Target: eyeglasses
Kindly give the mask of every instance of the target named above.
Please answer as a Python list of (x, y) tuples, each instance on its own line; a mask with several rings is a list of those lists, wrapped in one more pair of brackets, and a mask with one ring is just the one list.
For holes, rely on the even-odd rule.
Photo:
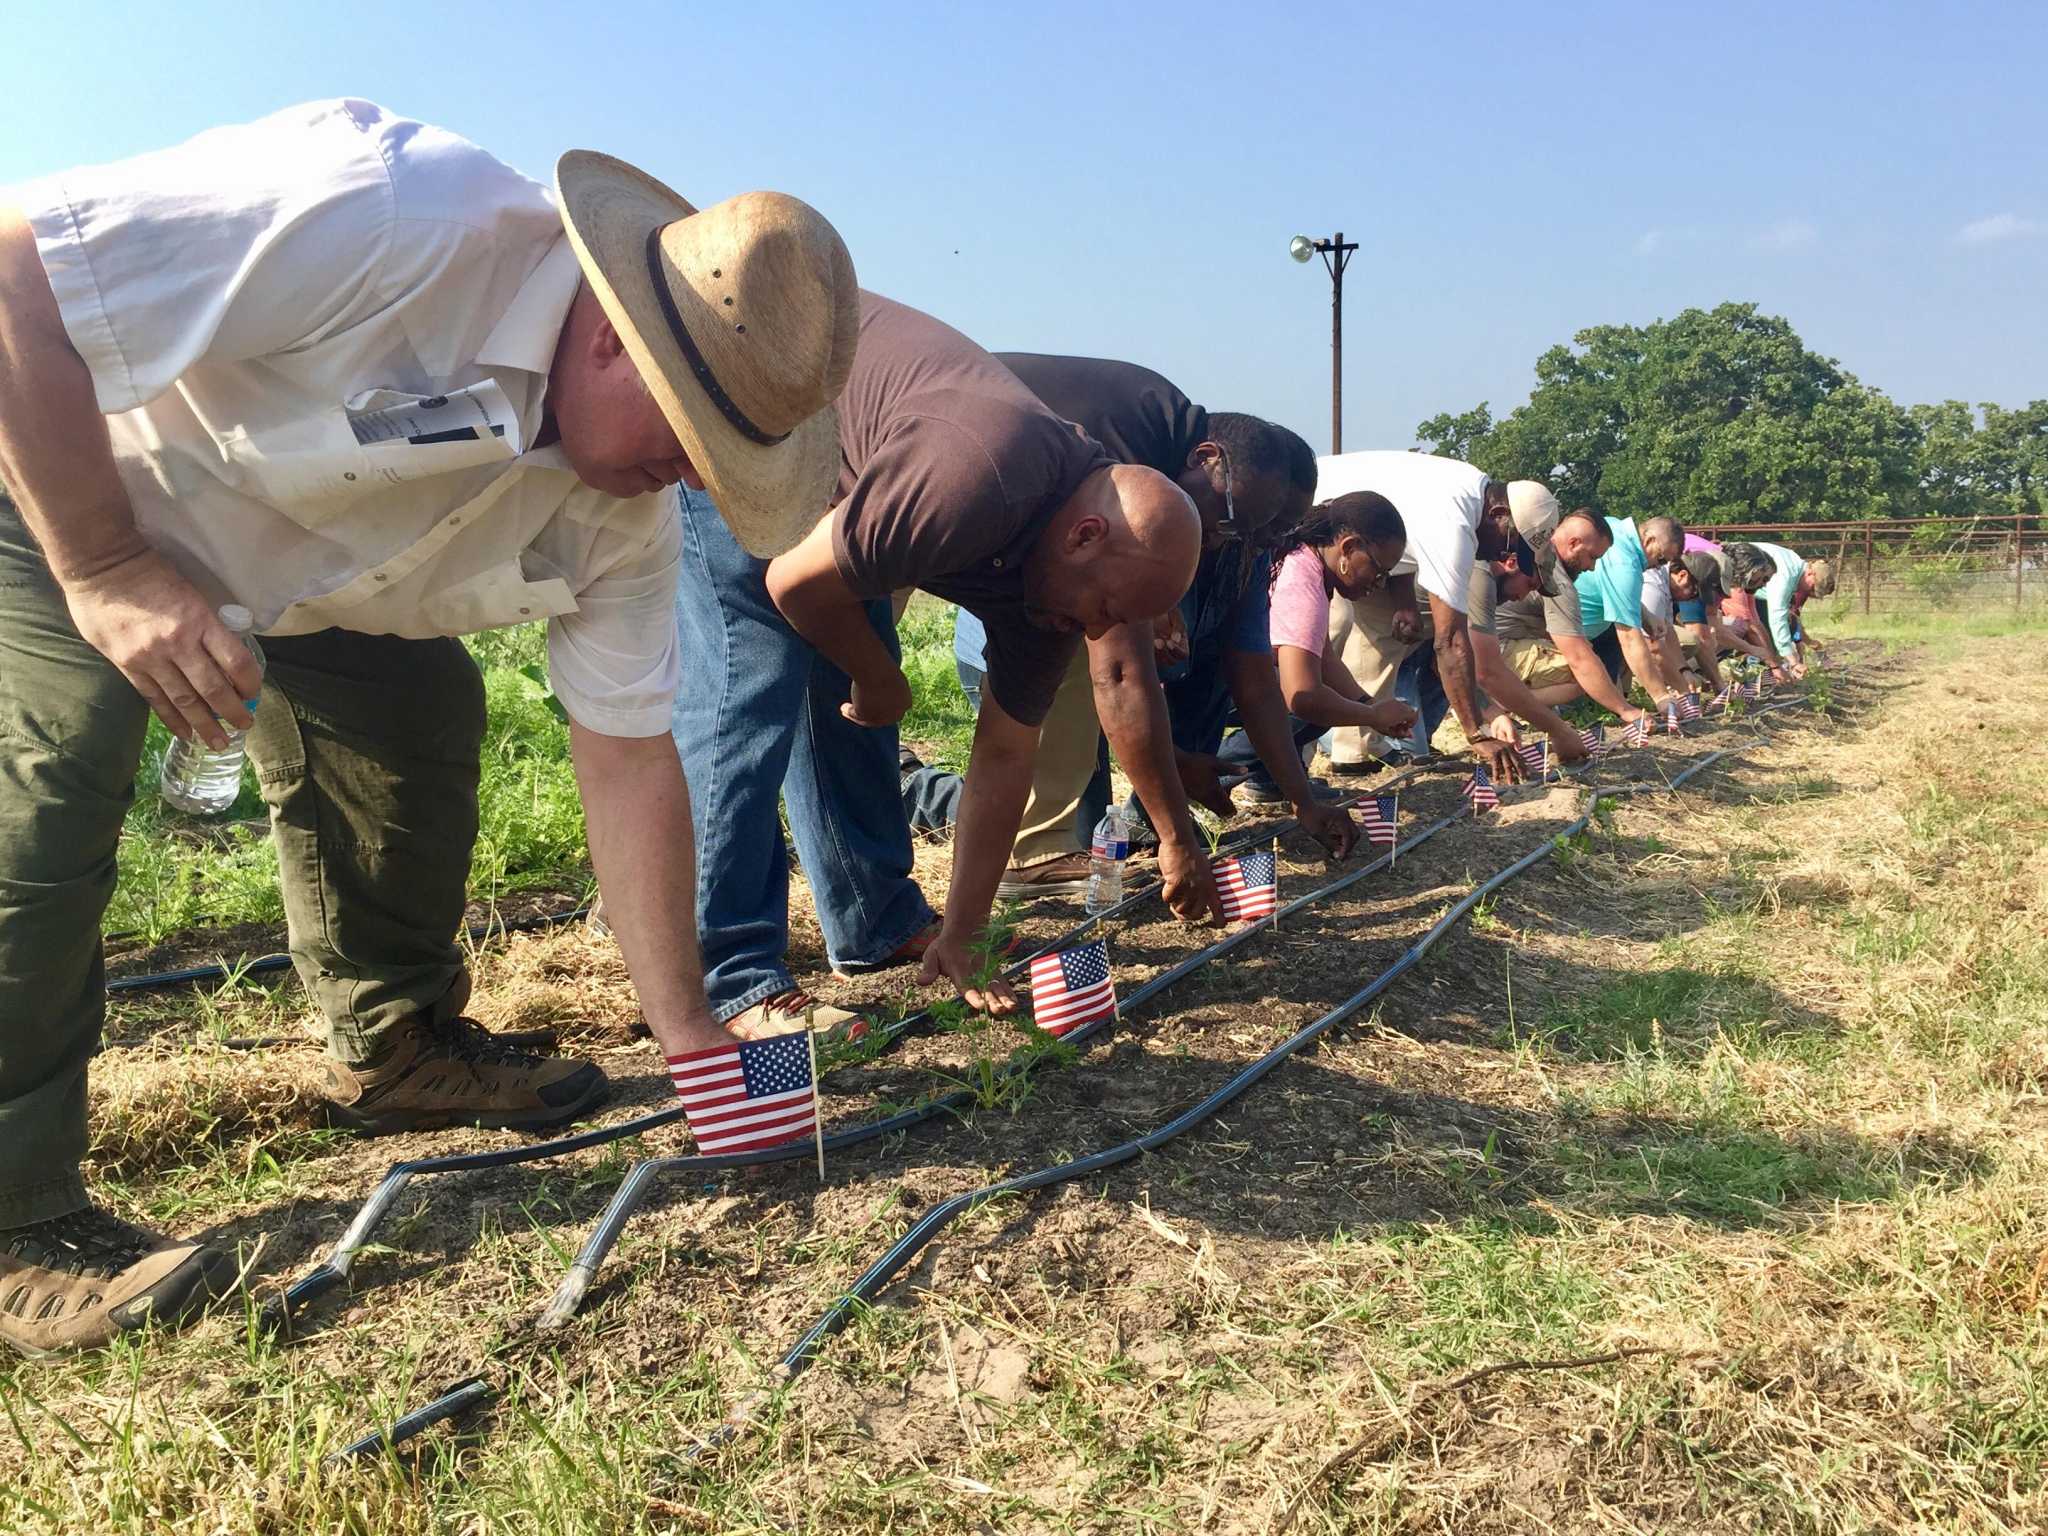
[(1369, 564), (1369, 579), (1364, 585), (1363, 590), (1369, 592), (1375, 590), (1384, 584), (1389, 574), (1387, 568), (1381, 565), (1371, 550), (1361, 541), (1359, 548), (1361, 554)]

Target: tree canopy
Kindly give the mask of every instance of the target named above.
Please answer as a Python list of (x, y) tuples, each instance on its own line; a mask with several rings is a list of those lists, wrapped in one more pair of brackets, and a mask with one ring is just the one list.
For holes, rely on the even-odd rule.
[(2041, 517), (2048, 498), (2048, 399), (2014, 409), (1952, 401), (1907, 408), (1806, 347), (1789, 322), (1744, 303), (1727, 303), (1648, 324), (1593, 326), (1541, 355), (1530, 400), (1497, 421), (1486, 404), (1422, 421), (1416, 438), (1433, 452), (1468, 460), (1500, 478), (1542, 478), (1567, 506), (1590, 505), (1614, 515), (1673, 514), (1686, 523), (1787, 522), (1928, 515)]

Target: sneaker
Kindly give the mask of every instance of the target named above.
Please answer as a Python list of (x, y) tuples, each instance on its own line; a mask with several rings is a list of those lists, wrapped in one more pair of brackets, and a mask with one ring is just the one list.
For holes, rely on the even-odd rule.
[(763, 1040), (807, 1028), (825, 1040), (853, 1042), (865, 1038), (870, 1024), (862, 1014), (822, 1002), (801, 989), (792, 989), (760, 1002), (723, 1021), (727, 1030), (743, 1041)]
[(926, 765), (909, 747), (899, 745), (899, 787), (906, 787), (914, 774), (923, 770)]
[(995, 892), (999, 900), (1029, 900), (1047, 897), (1079, 895), (1086, 891), (1092, 858), (1087, 853), (1075, 852), (1027, 866), (1010, 865)]
[(59, 1351), (97, 1347), (153, 1319), (174, 1325), (185, 1320), (206, 1301), (227, 1291), (237, 1272), (232, 1257), (220, 1249), (187, 1240), (170, 1239), (134, 1226), (90, 1205), (80, 1210), (28, 1226), (0, 1231), (0, 1337), (22, 1354), (35, 1357)]
[(468, 1018), (457, 1017), (435, 1027), (419, 1022), (406, 1029), (372, 1062), (352, 1067), (330, 1059), (326, 1063), (327, 1123), (371, 1136), (461, 1126), (494, 1129), (546, 1130), (576, 1120), (604, 1102), (611, 1086), (598, 1066), (571, 1058), (524, 1053)]
[[(1287, 798), (1272, 781), (1261, 777), (1246, 779), (1240, 787), (1240, 795), (1247, 803), (1261, 805), (1287, 804)], [(1328, 780), (1320, 777), (1310, 777), (1309, 782), (1313, 796), (1317, 801), (1330, 802), (1345, 798), (1347, 793), (1332, 786)]]

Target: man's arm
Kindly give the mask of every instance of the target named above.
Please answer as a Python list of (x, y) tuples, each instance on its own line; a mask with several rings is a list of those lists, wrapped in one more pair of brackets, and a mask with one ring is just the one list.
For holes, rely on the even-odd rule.
[(1519, 783), (1523, 777), (1521, 760), (1512, 747), (1486, 734), (1476, 700), (1475, 670), (1471, 636), (1466, 616), (1432, 592), (1430, 596), (1439, 679), (1451, 708), (1466, 735), (1467, 741), (1497, 783)]
[(605, 900), (605, 919), (617, 937), (648, 1026), (666, 1054), (673, 1056), (727, 1042), (729, 1035), (711, 1016), (703, 985), (695, 908), (695, 854), (689, 794), (673, 739), (666, 734), (643, 738), (613, 738), (571, 722), (572, 759), (583, 801), (591, 859)]
[(1541, 700), (1508, 665), (1495, 635), (1475, 632), (1470, 635), (1478, 684), (1493, 701), (1547, 733), (1561, 761), (1580, 762), (1587, 754), (1577, 730)]
[(142, 540), (117, 470), (90, 371), (70, 342), (30, 228), (18, 209), (0, 209), (0, 472), (44, 554), (81, 636), (117, 667), (176, 736), (224, 748), (228, 740), (220, 719), (241, 730), (254, 723), (245, 701), (256, 698), (261, 675), (242, 643), (220, 623), (210, 599)]
[(913, 700), (907, 679), (868, 620), (864, 600), (849, 587), (839, 569), (833, 546), (834, 514), (827, 514), (796, 547), (769, 561), (765, 578), (768, 595), (791, 626), (851, 679), (850, 697), (840, 711), (855, 724), (876, 727), (893, 725), (907, 713)]
[(1641, 681), (1652, 703), (1660, 706), (1673, 689), (1663, 680), (1661, 663), (1648, 640), (1640, 629), (1618, 623), (1614, 626), (1623, 653), (1635, 677)]
[(1711, 691), (1717, 695), (1728, 685), (1719, 668), (1717, 657), (1727, 639), (1721, 627), (1715, 605), (1703, 604), (1703, 623), (1692, 628), (1701, 669)]
[(1588, 698), (1617, 715), (1623, 722), (1631, 722), (1644, 712), (1629, 704), (1588, 640), (1581, 634), (1552, 633), (1549, 640), (1565, 659), (1578, 685)]
[(1224, 663), (1226, 684), (1252, 746), (1284, 797), (1291, 803), (1298, 824), (1337, 858), (1347, 857), (1355, 843), (1358, 829), (1347, 813), (1333, 810), (1317, 801), (1294, 741), (1271, 652), (1227, 650)]
[(1177, 766), (1165, 702), (1154, 662), (1152, 626), (1148, 622), (1119, 624), (1087, 646), (1097, 715), (1112, 751), (1125, 770), (1160, 839), (1159, 854), (1164, 896), (1176, 914), (1189, 921), (1222, 921), (1221, 898), (1195, 829)]
[(1653, 620), (1646, 617), (1646, 622), (1664, 678), (1674, 692), (1684, 692), (1683, 654), (1678, 644), (1674, 626), (1659, 620)]
[(1040, 730), (1020, 723), (1003, 710), (991, 691), (984, 690), (955, 825), (952, 871), (940, 935), (928, 947), (919, 977), (922, 986), (947, 978), (972, 1007), (1000, 1016), (1014, 1011), (1017, 1001), (1014, 991), (998, 977), (980, 985), (974, 946), (986, 926), (1001, 877), (1011, 855), (1029, 792)]

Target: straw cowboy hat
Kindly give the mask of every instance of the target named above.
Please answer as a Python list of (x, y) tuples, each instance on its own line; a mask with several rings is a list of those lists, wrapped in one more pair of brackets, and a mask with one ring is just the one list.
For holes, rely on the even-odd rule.
[(555, 185), (564, 226), (584, 273), (635, 365), (738, 542), (756, 557), (772, 557), (797, 543), (826, 511), (841, 466), (835, 410), (857, 348), (860, 297), (850, 256), (831, 224), (802, 201), (776, 192), (746, 192), (700, 212), (661, 182), (612, 157), (580, 149), (560, 157)]

